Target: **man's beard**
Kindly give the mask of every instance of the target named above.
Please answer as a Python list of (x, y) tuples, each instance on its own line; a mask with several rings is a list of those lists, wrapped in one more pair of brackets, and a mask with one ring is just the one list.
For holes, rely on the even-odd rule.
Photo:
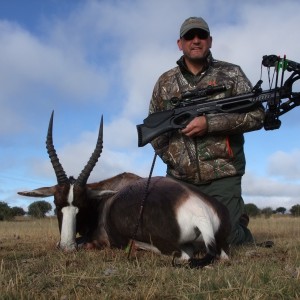
[(200, 57), (193, 57), (189, 55), (185, 54), (185, 58), (193, 64), (201, 65), (205, 65), (207, 63), (207, 59), (209, 55), (210, 52), (209, 51)]

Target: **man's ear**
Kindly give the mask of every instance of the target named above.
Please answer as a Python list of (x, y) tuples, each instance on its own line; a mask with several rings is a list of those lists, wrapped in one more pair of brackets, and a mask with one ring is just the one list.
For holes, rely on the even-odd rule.
[(209, 48), (213, 47), (212, 46), (212, 42), (213, 40), (212, 36), (209, 36), (210, 41)]
[(182, 40), (180, 39), (178, 39), (177, 42), (178, 47), (181, 52), (182, 50)]

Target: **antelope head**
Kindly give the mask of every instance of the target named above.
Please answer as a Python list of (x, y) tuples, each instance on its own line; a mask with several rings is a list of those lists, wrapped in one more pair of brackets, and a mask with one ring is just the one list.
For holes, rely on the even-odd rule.
[(87, 181), (102, 152), (103, 144), (103, 118), (102, 116), (96, 145), (95, 149), (88, 162), (81, 172), (77, 179), (67, 176), (60, 162), (53, 144), (52, 132), (53, 130), (53, 120), (54, 112), (52, 112), (47, 133), (46, 146), (49, 157), (56, 175), (57, 185), (50, 187), (43, 187), (27, 192), (20, 192), (17, 194), (34, 197), (43, 197), (54, 196), (54, 200), (60, 233), (60, 240), (58, 244), (59, 248), (66, 251), (71, 251), (77, 249), (76, 234), (85, 235), (96, 227), (97, 219), (97, 211), (96, 207), (93, 207), (93, 201), (89, 194), (87, 186)]

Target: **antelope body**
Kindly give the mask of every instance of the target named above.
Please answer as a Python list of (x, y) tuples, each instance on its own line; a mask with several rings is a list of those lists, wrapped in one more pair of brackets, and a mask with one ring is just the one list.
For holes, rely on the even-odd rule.
[[(81, 235), (80, 239), (87, 248), (94, 247), (98, 248), (109, 247), (123, 248), (127, 246), (137, 227), (135, 240), (137, 247), (172, 256), (181, 260), (188, 260), (190, 267), (201, 267), (207, 265), (217, 258), (228, 258), (228, 246), (227, 239), (230, 232), (230, 222), (227, 208), (215, 199), (190, 188), (172, 179), (159, 176), (151, 178), (145, 199), (147, 180), (131, 173), (123, 173), (108, 179), (99, 182), (87, 184), (88, 178), (102, 152), (103, 138), (103, 122), (102, 118), (96, 147), (88, 163), (75, 181), (74, 177), (67, 177), (60, 163), (53, 145), (52, 137), (53, 117), (52, 112), (47, 135), (47, 148), (57, 179), (57, 186), (39, 188), (31, 191), (18, 192), (22, 195), (34, 197), (43, 197), (54, 196), (60, 233), (59, 247), (67, 251), (76, 249), (78, 245), (76, 234)], [(206, 254), (202, 259), (194, 258), (204, 244), (206, 250)], [(140, 216), (141, 204), (144, 199), (142, 214)]]

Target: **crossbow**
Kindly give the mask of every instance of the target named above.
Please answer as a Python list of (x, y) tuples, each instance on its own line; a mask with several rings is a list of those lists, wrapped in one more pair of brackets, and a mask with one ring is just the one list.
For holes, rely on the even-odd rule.
[[(160, 135), (172, 130), (184, 128), (194, 117), (206, 114), (217, 113), (247, 112), (259, 105), (263, 104), (265, 109), (265, 115), (264, 126), (265, 130), (271, 130), (278, 129), (281, 125), (280, 116), (286, 113), (300, 104), (300, 92), (293, 92), (293, 86), (296, 81), (300, 79), (300, 64), (296, 62), (275, 55), (265, 55), (262, 59), (262, 66), (268, 69), (270, 89), (263, 90), (261, 86), (263, 82), (261, 78), (255, 85), (250, 93), (242, 94), (235, 96), (213, 99), (214, 96), (227, 90), (226, 85), (216, 86), (209, 86), (203, 89), (197, 89), (189, 91), (183, 93), (180, 98), (172, 98), (170, 101), (174, 108), (169, 110), (162, 111), (151, 114), (143, 120), (143, 124), (137, 125), (138, 137), (138, 146), (142, 147)], [(270, 68), (274, 68), (273, 79), (270, 78)], [(285, 72), (291, 72), (290, 76), (284, 81)], [(275, 81), (274, 88), (272, 88), (274, 79), (275, 75)]]

